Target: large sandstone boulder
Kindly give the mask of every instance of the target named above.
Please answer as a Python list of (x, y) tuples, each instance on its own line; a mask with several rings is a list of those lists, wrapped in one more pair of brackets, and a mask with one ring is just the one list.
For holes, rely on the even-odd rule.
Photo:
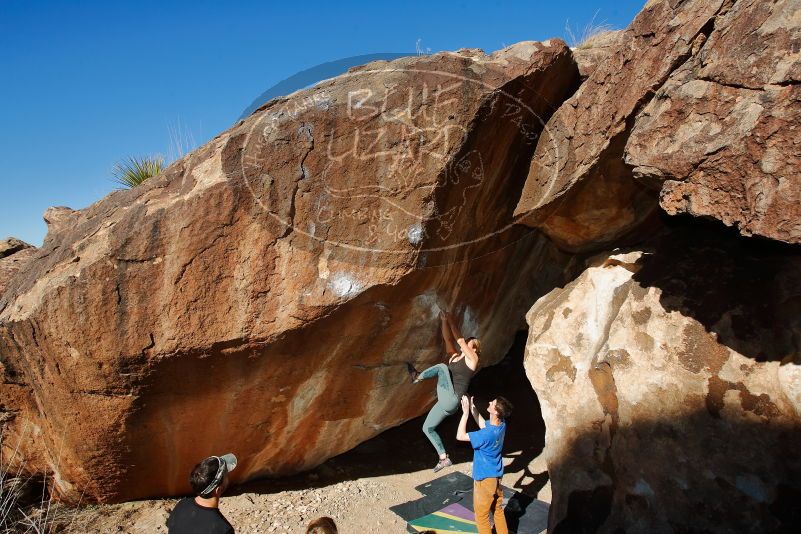
[(29, 473), (52, 475), (56, 494), (67, 501), (111, 501), (188, 492), (187, 474), (197, 460), (215, 452), (234, 451), (241, 460), (233, 481), (305, 470), (423, 412), (432, 402), (431, 388), (408, 385), (404, 362), (427, 365), (441, 358), (437, 317), (440, 308), (454, 311), (466, 333), (483, 336), (485, 365), (502, 357), (531, 302), (559, 282), (568, 259), (539, 234), (513, 225), (512, 213), (538, 136), (553, 110), (575, 88), (579, 73), (566, 45), (556, 41), (520, 43), (489, 56), (474, 50), (372, 63), (288, 97), (275, 100), (138, 188), (114, 193), (83, 211), (48, 211), (50, 230), (39, 256), (13, 279), (0, 303), (0, 349), (4, 362), (2, 390), (4, 402), (17, 403), (3, 442), (7, 459), (14, 444)]
[(626, 163), (632, 166), (636, 177), (661, 188), (660, 205), (670, 214), (683, 213), (711, 217), (738, 228), (743, 235), (759, 235), (791, 243), (801, 243), (801, 146), (798, 129), (801, 117), (801, 2), (790, 0), (765, 2), (737, 1), (728, 11), (718, 16), (707, 40), (699, 42), (690, 59), (676, 70), (637, 117), (626, 150)]
[(540, 400), (546, 431), (545, 455), (552, 485), (550, 532), (790, 532), (799, 529), (798, 500), (801, 490), (801, 255), (796, 252), (693, 227), (674, 233), (641, 250), (617, 251), (596, 257), (576, 280), (538, 300), (527, 315), (530, 329), (525, 359), (526, 372)]
[(655, 90), (663, 84), (670, 74), (691, 52), (694, 42), (722, 8), (723, 0), (694, 0), (680, 3), (659, 0), (649, 2), (620, 37), (617, 46), (606, 60), (601, 62), (579, 89), (552, 117), (538, 145), (516, 213), (523, 223), (540, 228), (564, 247), (576, 250), (601, 246), (615, 241), (648, 219), (657, 208), (656, 194), (633, 179), (631, 171), (623, 162), (623, 152), (633, 119)]
[(799, 149), (796, 130), (800, 108), (798, 86), (801, 6), (795, 1), (761, 2), (757, 0), (693, 0), (682, 2), (651, 0), (620, 38), (610, 54), (596, 66), (587, 80), (550, 120), (537, 148), (516, 214), (524, 224), (540, 228), (563, 248), (573, 250), (596, 249), (626, 237), (648, 235), (658, 204), (671, 215), (682, 212), (711, 217), (738, 226), (744, 235), (760, 235), (793, 243), (801, 242), (801, 226), (798, 208), (801, 188), (798, 177)]

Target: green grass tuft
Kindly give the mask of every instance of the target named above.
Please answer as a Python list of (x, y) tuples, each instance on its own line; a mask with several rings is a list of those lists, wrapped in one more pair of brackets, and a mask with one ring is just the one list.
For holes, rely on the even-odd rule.
[(569, 21), (566, 21), (565, 30), (568, 44), (571, 48), (584, 49), (592, 47), (592, 42), (598, 38), (614, 31), (614, 27), (604, 21), (596, 22), (596, 17), (600, 11), (596, 11), (592, 18), (577, 35), (570, 26)]
[(125, 188), (131, 188), (141, 184), (146, 180), (161, 173), (165, 168), (163, 156), (147, 156), (145, 157), (130, 157), (116, 164), (112, 172), (116, 182)]

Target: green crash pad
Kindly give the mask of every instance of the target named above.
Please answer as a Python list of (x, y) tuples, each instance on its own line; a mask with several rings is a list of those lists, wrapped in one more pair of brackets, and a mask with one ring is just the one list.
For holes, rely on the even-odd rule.
[(409, 526), (418, 532), (422, 532), (428, 530), (433, 530), (440, 534), (450, 533), (457, 534), (478, 532), (474, 518), (473, 512), (460, 504), (453, 503), (440, 510), (409, 522)]

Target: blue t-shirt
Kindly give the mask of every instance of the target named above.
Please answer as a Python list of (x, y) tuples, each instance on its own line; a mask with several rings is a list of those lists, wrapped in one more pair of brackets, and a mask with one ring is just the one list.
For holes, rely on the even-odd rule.
[(480, 481), (481, 480), (494, 477), (499, 478), (503, 476), (502, 450), (506, 427), (505, 422), (501, 421), (497, 426), (491, 424), (489, 420), (486, 420), (484, 428), (477, 431), (467, 433), (474, 451), (473, 468), (472, 472), (474, 480)]

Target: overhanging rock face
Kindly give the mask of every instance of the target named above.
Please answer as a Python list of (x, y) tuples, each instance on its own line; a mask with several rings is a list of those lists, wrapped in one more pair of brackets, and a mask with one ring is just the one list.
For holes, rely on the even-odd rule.
[(694, 47), (692, 57), (677, 69), (638, 116), (626, 149), (626, 160), (637, 178), (660, 188), (660, 206), (670, 214), (683, 213), (714, 218), (737, 228), (743, 235), (756, 235), (795, 244), (801, 243), (801, 146), (798, 129), (801, 118), (801, 26), (801, 4), (796, 1), (765, 2), (739, 1), (715, 18), (714, 25)]
[(758, 235), (791, 243), (801, 243), (798, 165), (801, 154), (798, 141), (800, 49), (799, 4), (793, 0), (762, 2), (755, 0), (692, 0), (685, 2), (651, 1), (642, 11), (576, 93), (551, 118), (543, 135), (549, 140), (539, 143), (516, 214), (524, 223), (540, 229), (567, 250), (596, 249), (643, 228), (642, 223), (652, 219), (658, 205), (671, 214), (684, 213), (713, 218), (737, 227), (743, 235)]
[(579, 89), (551, 118), (544, 134), (550, 137), (549, 142), (539, 142), (516, 213), (524, 223), (539, 228), (565, 248), (580, 250), (613, 242), (635, 228), (657, 210), (655, 193), (633, 179), (630, 168), (623, 163), (623, 152), (634, 118), (653, 92), (663, 84), (670, 74), (691, 53), (694, 41), (721, 8), (723, 0), (692, 0), (674, 7), (667, 1), (650, 1), (621, 36), (607, 59), (601, 62)]
[(35, 259), (11, 280), (0, 302), (0, 351), (3, 356), (3, 402), (7, 413), (4, 455), (21, 443), (18, 459), (29, 473), (52, 473), (57, 494), (66, 501), (114, 501), (187, 492), (187, 473), (201, 457), (231, 450), (241, 459), (234, 481), (304, 470), (424, 411), (431, 402), (431, 391), (407, 385), (404, 361), (424, 365), (439, 360), (437, 311), (448, 307), (460, 317), (466, 333), (483, 336), (486, 365), (500, 359), (530, 302), (559, 282), (568, 259), (538, 233), (512, 226), (512, 215), (536, 141), (551, 113), (575, 88), (579, 72), (565, 44), (555, 41), (520, 43), (489, 56), (469, 50), (371, 64), (269, 104), (138, 188), (114, 193), (84, 210), (52, 212), (50, 232)]

